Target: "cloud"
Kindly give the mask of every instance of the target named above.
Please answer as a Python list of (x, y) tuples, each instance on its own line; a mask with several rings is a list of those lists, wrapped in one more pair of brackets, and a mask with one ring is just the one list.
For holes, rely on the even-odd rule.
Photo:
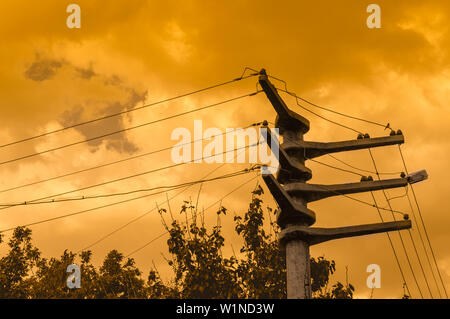
[[(109, 76), (98, 74), (91, 69), (85, 69), (77, 68), (72, 66), (81, 80), (87, 81), (94, 76), (100, 77), (104, 86), (114, 86), (116, 90), (120, 90), (127, 97), (121, 100), (100, 99), (92, 100), (85, 100), (62, 113), (60, 117), (60, 123), (64, 126), (71, 126), (89, 120), (102, 117), (120, 113), (127, 110), (131, 110), (139, 103), (145, 103), (148, 94), (147, 90), (139, 90), (126, 86), (121, 78), (116, 75)], [(100, 121), (76, 127), (75, 130), (79, 131), (86, 139), (88, 139), (118, 131), (125, 129), (124, 122), (127, 115), (124, 115), (111, 117)], [(139, 150), (138, 146), (129, 140), (126, 133), (118, 133), (99, 139), (92, 140), (86, 143), (92, 148), (93, 152), (97, 151), (102, 143), (105, 143), (108, 150), (113, 150), (120, 153), (132, 154)], [(93, 112), (86, 112), (86, 109), (96, 110)]]
[(81, 78), (88, 80), (97, 75), (93, 70), (91, 65), (89, 68), (87, 68), (75, 67), (75, 70)]
[(44, 81), (53, 78), (58, 70), (62, 67), (63, 63), (60, 61), (47, 58), (42, 59), (37, 56), (35, 61), (28, 67), (24, 74), (26, 78), (35, 81)]
[[(94, 98), (87, 98), (79, 97), (76, 103), (69, 108), (65, 109), (60, 115), (60, 124), (64, 126), (71, 126), (95, 118), (102, 117), (132, 109), (139, 103), (144, 103), (148, 94), (147, 90), (135, 88), (131, 87), (126, 81), (116, 74), (104, 74), (94, 71), (92, 63), (87, 67), (77, 66), (66, 57), (62, 58), (60, 57), (56, 58), (49, 55), (35, 54), (35, 59), (27, 69), (24, 75), (26, 78), (37, 82), (50, 81), (50, 80), (61, 81), (56, 77), (61, 73), (61, 78), (69, 74), (76, 79), (75, 85), (84, 85), (88, 82), (97, 86), (99, 91), (106, 88), (110, 88), (114, 90), (115, 96), (108, 97), (107, 95), (99, 94)], [(76, 127), (75, 130), (79, 132), (87, 139), (125, 129), (124, 123), (127, 118), (126, 114), (122, 116), (116, 116), (103, 120), (89, 124)], [(137, 152), (140, 149), (134, 143), (130, 141), (125, 133), (120, 133), (87, 142), (93, 152), (97, 151), (102, 143), (105, 143), (106, 148), (121, 153), (125, 153), (129, 154)], [(93, 78), (97, 78), (96, 82), (90, 82)]]

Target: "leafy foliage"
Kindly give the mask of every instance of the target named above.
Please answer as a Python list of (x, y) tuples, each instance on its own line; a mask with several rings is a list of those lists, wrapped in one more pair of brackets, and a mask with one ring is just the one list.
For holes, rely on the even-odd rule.
[[(277, 238), (280, 231), (276, 224), (270, 220), (270, 231), (265, 230), (263, 202), (261, 198), (263, 191), (261, 187), (257, 187), (252, 193), (252, 198), (247, 211), (242, 216), (234, 215), (235, 232), (244, 240), (238, 255), (234, 254), (226, 259), (222, 253), (225, 243), (220, 224), (221, 217), (227, 215), (228, 210), (221, 205), (217, 212), (217, 225), (209, 229), (205, 226), (203, 214), (190, 201), (185, 201), (179, 213), (184, 216), (184, 222), (177, 221), (169, 210), (159, 209), (163, 224), (169, 234), (167, 242), (170, 258), (166, 260), (173, 270), (173, 279), (165, 284), (156, 268), (151, 269), (145, 282), (133, 258), (126, 258), (116, 250), (110, 251), (98, 269), (91, 263), (92, 251), (85, 251), (77, 255), (66, 250), (59, 258), (42, 258), (38, 249), (32, 245), (31, 229), (18, 227), (8, 243), (9, 251), (7, 255), (0, 259), (0, 298), (245, 298), (286, 298), (286, 273), (284, 252), (280, 249)], [(337, 282), (329, 289), (329, 281), (336, 269), (335, 262), (319, 257), (311, 259), (312, 292), (315, 298), (352, 298), (354, 290), (353, 285)], [(81, 272), (81, 289), (67, 289), (67, 266), (78, 262)], [(267, 206), (268, 217), (275, 212)], [(170, 223), (165, 222), (169, 217)]]
[(15, 229), (14, 233), (8, 244), (9, 248), (9, 253), (0, 259), (0, 298), (25, 298), (29, 296), (32, 290), (33, 283), (35, 279), (30, 275), (40, 262), (40, 251), (31, 244), (31, 229), (19, 228)]

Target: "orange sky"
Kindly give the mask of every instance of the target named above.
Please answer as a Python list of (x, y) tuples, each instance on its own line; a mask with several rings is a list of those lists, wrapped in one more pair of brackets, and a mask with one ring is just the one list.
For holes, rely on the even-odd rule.
[[(0, 2), (0, 110), (0, 139), (2, 144), (208, 86), (240, 76), (245, 66), (267, 69), (269, 73), (285, 80), (292, 91), (321, 105), (402, 129), (407, 143), (403, 147), (410, 171), (426, 168), (431, 178), (415, 187), (445, 285), (450, 289), (449, 217), (443, 203), (447, 196), (449, 141), (450, 64), (449, 1), (380, 1), (382, 29), (369, 29), (365, 26), (367, 1), (236, 1), (220, 3), (209, 1), (74, 1), (5, 1)], [(260, 95), (111, 137), (1, 166), (0, 190), (94, 166), (168, 146), (172, 130), (177, 127), (191, 128), (195, 119), (202, 119), (205, 127), (236, 128), (266, 119), (274, 121), (275, 112), (265, 97)], [(5, 148), (0, 155), (0, 162), (160, 118), (255, 91), (255, 78), (103, 122)], [(399, 298), (402, 294), (402, 282), (385, 234), (329, 242), (310, 248), (313, 256), (323, 255), (336, 260), (338, 270), (334, 279), (345, 280), (345, 266), (348, 266), (349, 281), (356, 286), (356, 298), (367, 298), (371, 292), (366, 286), (366, 265), (379, 263), (382, 273), (382, 287), (374, 291), (374, 298)], [(59, 256), (65, 248), (77, 251), (166, 199), (165, 194), (33, 227), (34, 240), (45, 256)], [(7, 204), (51, 195), (172, 164), (169, 151), (101, 169), (13, 191), (0, 193), (0, 201)], [(377, 210), (340, 197), (309, 204), (318, 216), (315, 226), (329, 227), (378, 222)], [(185, 182), (200, 179), (218, 165), (192, 164), (71, 195), (91, 195)], [(99, 262), (110, 249), (116, 248), (126, 254), (160, 234), (164, 229), (157, 214), (149, 215), (92, 248), (95, 262)], [(0, 229), (110, 203), (122, 199), (112, 198), (58, 204), (11, 208), (1, 212)], [(298, 109), (293, 99), (283, 95), (290, 108), (311, 120), (311, 129), (304, 139), (318, 141), (336, 141), (356, 138), (355, 134)], [(161, 239), (135, 255), (138, 266), (147, 272), (153, 260), (161, 272), (168, 273), (161, 253), (165, 253), (165, 240)], [(245, 176), (221, 182), (205, 184), (199, 198), (205, 208), (251, 176)], [(313, 172), (313, 183), (357, 182), (358, 177), (308, 162)], [(401, 171), (402, 167), (396, 146), (373, 150), (381, 171)], [(256, 185), (252, 182), (225, 200), (222, 204), (242, 215), (250, 199), (250, 190)], [(323, 115), (376, 136), (388, 135), (383, 129), (319, 111)], [(367, 150), (336, 155), (341, 159), (361, 168), (372, 169)], [(71, 2), (81, 6), (82, 29), (68, 29), (66, 8)], [(392, 234), (413, 297), (419, 297), (396, 234)], [(408, 251), (425, 297), (429, 296), (409, 238), (406, 239)], [(222, 220), (229, 243), (237, 248), (240, 243), (232, 231), (232, 214)], [(434, 295), (437, 291), (428, 268), (417, 233), (413, 231)], [(184, 199), (197, 196), (198, 185), (170, 203), (174, 210)], [(393, 200), (393, 207), (411, 214), (405, 199)], [(216, 176), (241, 169), (243, 165), (227, 165), (216, 172)], [(322, 161), (339, 166), (333, 159), (323, 156)], [(354, 196), (370, 202), (369, 193)], [(402, 194), (402, 190), (388, 191), (391, 196)], [(210, 222), (215, 223), (215, 214), (210, 210)], [(274, 205), (269, 195), (267, 202)]]

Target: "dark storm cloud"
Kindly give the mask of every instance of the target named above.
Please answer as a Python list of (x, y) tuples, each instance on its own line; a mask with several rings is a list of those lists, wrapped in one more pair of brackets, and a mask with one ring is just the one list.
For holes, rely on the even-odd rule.
[(61, 61), (46, 58), (41, 60), (38, 56), (36, 59), (25, 72), (25, 77), (31, 80), (36, 81), (44, 81), (50, 79), (56, 75), (57, 70), (61, 68), (63, 64)]
[(93, 70), (92, 67), (86, 68), (81, 68), (75, 67), (75, 70), (77, 74), (80, 78), (88, 80), (97, 75)]
[(97, 75), (91, 65), (87, 68), (79, 67), (74, 65), (69, 62), (62, 59), (58, 59), (47, 57), (41, 58), (41, 54), (37, 53), (35, 55), (35, 60), (31, 64), (26, 70), (24, 74), (25, 77), (34, 81), (43, 81), (52, 79), (64, 65), (65, 65), (72, 69), (76, 77), (82, 79), (88, 80)]
[[(87, 99), (67, 110), (62, 113), (60, 123), (64, 126), (70, 126), (84, 121), (117, 113), (134, 108), (139, 102), (144, 102), (147, 96), (147, 90), (140, 91), (127, 85), (121, 77), (115, 74), (110, 75), (96, 73), (91, 65), (87, 68), (79, 67), (64, 59), (57, 59), (49, 57), (41, 57), (40, 54), (35, 54), (35, 60), (25, 72), (25, 77), (34, 81), (40, 82), (51, 79), (56, 76), (59, 70), (64, 66), (64, 72), (68, 71), (73, 73), (75, 77), (81, 81), (88, 81), (95, 77), (99, 78), (99, 83), (104, 86), (112, 86), (124, 98), (112, 100), (107, 98), (96, 100)], [(74, 128), (79, 132), (87, 139), (88, 139), (124, 129), (123, 120), (124, 116), (115, 116), (92, 124), (84, 125)], [(88, 144), (93, 152), (97, 151), (101, 144), (105, 143), (107, 149), (116, 151), (120, 153), (133, 153), (139, 150), (137, 146), (128, 139), (125, 133), (121, 133), (108, 136), (102, 139), (91, 140)], [(96, 110), (92, 112), (87, 110)]]
[[(147, 96), (147, 91), (138, 92), (134, 89), (127, 89), (128, 93), (128, 97), (122, 102), (117, 101), (113, 102), (107, 101), (86, 101), (84, 106), (78, 105), (67, 111), (62, 114), (60, 122), (63, 126), (70, 126), (94, 118), (101, 117), (121, 112), (125, 110), (131, 110), (138, 102), (144, 102)], [(76, 127), (76, 130), (82, 134), (87, 139), (103, 135), (124, 129), (123, 116), (116, 116), (110, 118), (89, 124)], [(87, 143), (92, 149), (93, 152), (97, 151), (101, 144), (105, 143), (107, 149), (122, 153), (126, 153), (131, 154), (136, 152), (140, 149), (129, 140), (125, 133), (120, 133), (111, 135), (101, 139), (92, 140)], [(99, 108), (99, 105), (106, 105), (90, 117), (85, 110), (93, 108)]]
[(104, 79), (104, 83), (105, 85), (118, 86), (122, 84), (122, 80), (116, 75), (111, 75), (113, 76), (109, 76)]
[[(134, 89), (127, 89), (129, 92), (128, 98), (123, 103), (117, 102), (109, 103), (107, 107), (106, 107), (101, 110), (101, 115), (105, 116), (111, 114), (115, 114), (121, 112), (125, 110), (129, 110), (133, 109), (135, 105), (141, 102), (145, 102), (147, 95), (147, 91), (138, 92)], [(116, 134), (111, 136), (107, 137), (106, 141), (106, 145), (107, 149), (112, 149), (118, 152), (123, 153), (129, 153), (129, 154), (137, 152), (139, 149), (135, 144), (129, 141), (125, 134)], [(107, 127), (108, 131), (116, 131), (124, 129), (123, 121), (123, 117), (118, 116), (107, 120), (103, 125), (103, 127)]]

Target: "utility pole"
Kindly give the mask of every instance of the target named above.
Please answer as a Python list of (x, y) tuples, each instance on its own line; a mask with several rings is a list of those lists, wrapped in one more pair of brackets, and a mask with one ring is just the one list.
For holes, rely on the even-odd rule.
[[(395, 132), (386, 137), (373, 138), (360, 136), (354, 140), (327, 143), (304, 141), (303, 135), (309, 131), (310, 125), (308, 120), (288, 108), (267, 76), (266, 71), (261, 69), (259, 79), (259, 83), (277, 113), (275, 124), (283, 138), (283, 144), (279, 146), (279, 160), (280, 168), (276, 178), (271, 173), (262, 176), (279, 207), (277, 222), (281, 228), (280, 241), (286, 253), (287, 287), (287, 298), (292, 299), (311, 299), (310, 257), (309, 246), (330, 240), (412, 228), (411, 223), (406, 214), (405, 220), (400, 221), (333, 228), (317, 228), (309, 227), (316, 222), (316, 214), (307, 207), (307, 203), (332, 196), (372, 191), (407, 186), (408, 182), (417, 182), (426, 178), (426, 172), (412, 177), (403, 175), (399, 178), (375, 181), (369, 177), (357, 183), (353, 183), (330, 185), (319, 185), (306, 183), (312, 176), (312, 171), (305, 166), (306, 160), (332, 153), (401, 144), (405, 142), (401, 131)], [(269, 132), (267, 140), (270, 147), (273, 142), (273, 137)]]

